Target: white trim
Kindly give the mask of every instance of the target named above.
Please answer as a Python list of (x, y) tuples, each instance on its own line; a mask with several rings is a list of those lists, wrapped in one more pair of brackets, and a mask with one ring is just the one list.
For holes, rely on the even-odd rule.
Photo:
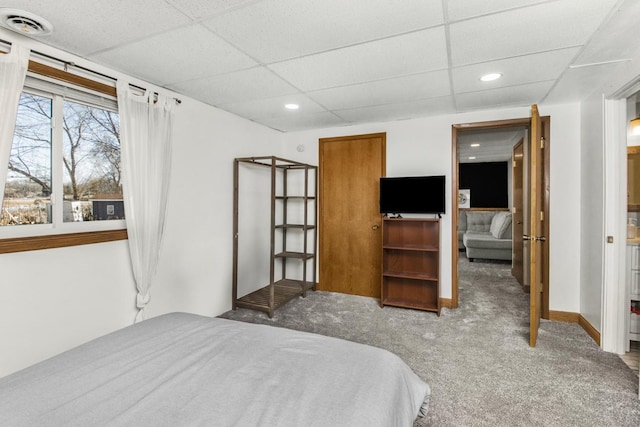
[(628, 291), (625, 278), (626, 254), (626, 129), (626, 99), (618, 100), (604, 99), (604, 106), (604, 218), (605, 236), (613, 236), (613, 243), (603, 242), (603, 262), (602, 317), (601, 346), (604, 351), (620, 354), (625, 354), (628, 338), (627, 330), (628, 312)]

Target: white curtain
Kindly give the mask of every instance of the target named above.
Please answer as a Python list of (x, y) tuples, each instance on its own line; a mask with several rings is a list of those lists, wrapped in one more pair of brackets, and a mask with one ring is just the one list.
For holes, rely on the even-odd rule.
[(128, 83), (117, 81), (117, 92), (120, 120), (121, 160), (123, 171), (123, 188), (125, 211), (131, 260), (137, 289), (137, 305), (138, 311), (135, 322), (145, 319), (145, 308), (151, 299), (149, 289), (157, 267), (165, 226), (166, 209), (171, 166), (172, 124), (172, 111), (175, 104), (175, 99), (148, 91), (142, 96), (132, 92)]
[(6, 181), (8, 166), (11, 150), (20, 95), (22, 91), (27, 71), (30, 51), (28, 48), (18, 45), (12, 43), (11, 52), (7, 54), (0, 54), (0, 209), (2, 208), (4, 192)]

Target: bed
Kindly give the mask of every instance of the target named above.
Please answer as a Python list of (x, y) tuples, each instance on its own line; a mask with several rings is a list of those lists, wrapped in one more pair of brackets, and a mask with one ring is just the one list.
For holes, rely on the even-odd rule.
[(276, 327), (182, 313), (171, 313), (144, 321), (97, 339), (23, 370), (0, 379), (0, 426), (276, 426), (412, 426), (415, 418), (426, 414), (430, 389), (399, 357), (385, 350), (334, 338)]

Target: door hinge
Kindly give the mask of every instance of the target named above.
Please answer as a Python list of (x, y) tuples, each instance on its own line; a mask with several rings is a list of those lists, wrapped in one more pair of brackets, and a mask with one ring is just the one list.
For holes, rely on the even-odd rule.
[(545, 219), (543, 218), (545, 218), (544, 211), (540, 211), (540, 221), (543, 222), (544, 222)]
[(544, 136), (541, 136), (540, 139), (540, 148), (543, 149), (545, 148), (545, 140)]

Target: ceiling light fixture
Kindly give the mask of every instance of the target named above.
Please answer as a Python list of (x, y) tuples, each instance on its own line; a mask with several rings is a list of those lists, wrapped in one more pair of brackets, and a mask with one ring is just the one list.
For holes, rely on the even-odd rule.
[(470, 144), (470, 147), (474, 147), (475, 148), (480, 146), (480, 144), (478, 143), (474, 143)]
[(51, 34), (53, 31), (53, 25), (43, 18), (31, 13), (22, 10), (6, 8), (2, 8), (0, 11), (0, 24), (13, 31), (29, 36), (45, 36)]
[(481, 77), (480, 76), (480, 80), (484, 82), (488, 82), (496, 80), (502, 77), (502, 74), (500, 73), (488, 73), (490, 74), (486, 74)]
[(290, 104), (285, 104), (285, 108), (289, 110), (295, 110), (299, 109), (299, 105), (294, 103), (288, 103)]
[(638, 116), (630, 121), (631, 135), (640, 135), (640, 116)]
[(467, 158), (470, 160), (474, 160), (477, 158), (475, 156), (471, 156)]

